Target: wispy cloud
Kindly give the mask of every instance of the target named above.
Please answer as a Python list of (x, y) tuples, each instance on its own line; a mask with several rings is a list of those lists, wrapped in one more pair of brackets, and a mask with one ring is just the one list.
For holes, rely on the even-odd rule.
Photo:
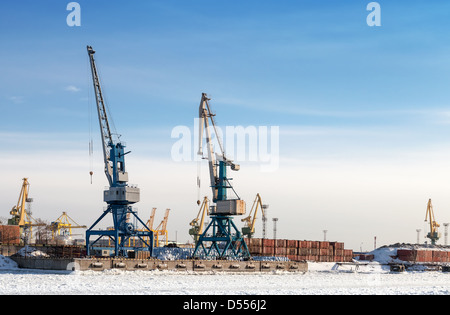
[(24, 97), (22, 96), (12, 96), (7, 98), (15, 104), (20, 104), (24, 103)]
[(68, 85), (70, 86), (65, 87), (65, 91), (73, 92), (75, 93), (81, 91), (81, 89), (73, 85)]

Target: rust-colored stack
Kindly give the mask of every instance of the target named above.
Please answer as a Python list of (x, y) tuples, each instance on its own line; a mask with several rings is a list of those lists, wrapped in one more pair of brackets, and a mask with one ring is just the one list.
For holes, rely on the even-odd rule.
[(320, 262), (347, 262), (352, 260), (353, 251), (344, 249), (344, 243), (340, 242), (314, 241), (287, 240), (281, 239), (274, 240), (272, 239), (261, 239), (254, 238), (245, 240), (251, 255), (256, 256), (267, 256), (286, 257), (293, 261), (302, 261), (304, 260)]
[(441, 250), (421, 249), (397, 249), (397, 258), (401, 260), (410, 262), (437, 263), (446, 263), (450, 262), (450, 251)]
[(358, 260), (370, 261), (374, 260), (374, 255), (372, 254), (359, 254), (356, 256), (360, 259)]
[(19, 226), (11, 225), (0, 225), (0, 243), (2, 244), (15, 245), (19, 245), (20, 243), (20, 228)]

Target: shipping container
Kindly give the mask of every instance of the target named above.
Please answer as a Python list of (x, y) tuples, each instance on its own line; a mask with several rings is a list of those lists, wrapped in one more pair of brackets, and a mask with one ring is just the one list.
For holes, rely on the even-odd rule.
[(274, 240), (272, 239), (262, 239), (262, 246), (265, 247), (274, 247), (275, 243), (274, 245)]
[(298, 255), (302, 255), (306, 256), (311, 254), (311, 249), (307, 248), (299, 248), (298, 251)]
[(295, 255), (287, 255), (287, 258), (292, 261), (297, 261), (301, 260), (299, 258), (299, 256)]
[(415, 250), (405, 249), (398, 249), (397, 251), (397, 255), (398, 259), (405, 261), (413, 262), (416, 260), (416, 256), (417, 254)]
[(249, 246), (262, 246), (262, 239), (258, 238), (252, 238), (248, 239), (244, 239)]
[(298, 255), (298, 251), (297, 248), (287, 248), (286, 251), (287, 255)]
[(274, 247), (270, 246), (271, 247), (262, 247), (262, 254), (265, 256), (269, 255), (273, 255), (274, 253)]

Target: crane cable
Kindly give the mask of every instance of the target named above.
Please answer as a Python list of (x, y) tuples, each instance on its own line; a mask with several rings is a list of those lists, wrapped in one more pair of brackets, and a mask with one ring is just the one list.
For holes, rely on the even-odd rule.
[(197, 164), (197, 194), (198, 196), (197, 200), (197, 204), (200, 205), (201, 203), (200, 199), (201, 187), (201, 159), (198, 159)]

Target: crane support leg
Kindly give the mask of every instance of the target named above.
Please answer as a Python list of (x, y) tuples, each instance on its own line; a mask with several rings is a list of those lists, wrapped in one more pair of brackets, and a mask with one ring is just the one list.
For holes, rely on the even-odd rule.
[(215, 216), (211, 216), (211, 222), (208, 226), (205, 231), (200, 237), (194, 251), (193, 256), (195, 258), (217, 258), (221, 259), (225, 258), (242, 259), (250, 258), (250, 254), (242, 234), (239, 231), (230, 216), (225, 216), (217, 215)]
[[(103, 246), (93, 247), (102, 237), (108, 237), (114, 242), (114, 252), (113, 256), (123, 256), (127, 257), (127, 252), (131, 250), (134, 251), (147, 251), (151, 257), (153, 249), (153, 232), (149, 229), (142, 231), (135, 230), (133, 225), (126, 220), (127, 216), (132, 215), (145, 227), (147, 227), (137, 215), (136, 212), (131, 210), (131, 207), (121, 207), (117, 208), (110, 205), (108, 208), (86, 232), (86, 242), (87, 256), (91, 256), (91, 251), (95, 249), (111, 249), (108, 247)], [(114, 230), (94, 230), (94, 228), (108, 213), (112, 213), (114, 224)], [(136, 247), (127, 246), (127, 242), (131, 237), (137, 237), (142, 242), (142, 246)], [(96, 235), (99, 237), (94, 241), (90, 243), (90, 237)], [(144, 240), (148, 237), (149, 241)]]

